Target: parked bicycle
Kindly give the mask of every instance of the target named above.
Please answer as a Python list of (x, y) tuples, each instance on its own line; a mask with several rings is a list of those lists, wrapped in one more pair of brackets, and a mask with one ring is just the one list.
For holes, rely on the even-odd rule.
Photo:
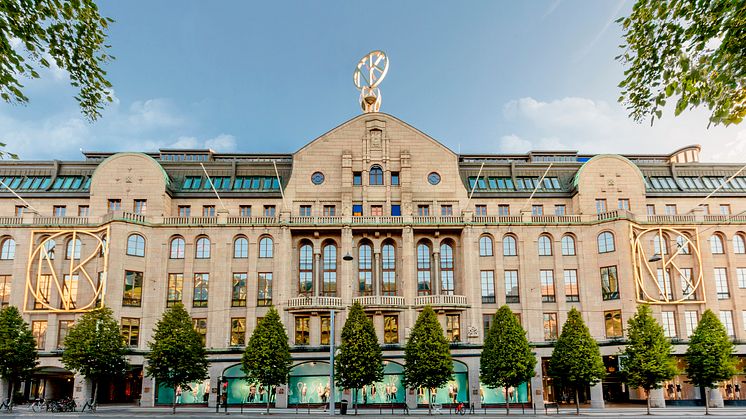
[(461, 415), (465, 415), (466, 411), (466, 410), (465, 406), (463, 402), (459, 402), (457, 406), (456, 405), (455, 413), (457, 413)]
[(0, 411), (5, 410), (9, 412), (12, 412), (13, 406), (12, 400), (11, 399), (7, 399), (0, 403)]
[(86, 401), (81, 410), (81, 412), (85, 412), (87, 408), (89, 412), (94, 413), (96, 412), (97, 406), (97, 402), (91, 399)]
[(48, 400), (44, 400), (39, 398), (37, 398), (30, 404), (30, 408), (33, 412), (37, 412), (37, 413), (45, 410), (48, 411)]

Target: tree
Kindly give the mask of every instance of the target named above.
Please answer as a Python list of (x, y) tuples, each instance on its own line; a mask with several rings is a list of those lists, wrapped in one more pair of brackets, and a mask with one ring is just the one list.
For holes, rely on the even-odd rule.
[(351, 308), (342, 331), (342, 342), (339, 348), (339, 353), (336, 357), (335, 367), (336, 371), (336, 383), (341, 387), (347, 389), (354, 389), (355, 414), (357, 414), (357, 408), (358, 390), (364, 386), (370, 385), (383, 379), (382, 349), (379, 344), (375, 329), (370, 319), (366, 316), (362, 306), (359, 302), (355, 302)]
[(687, 362), (686, 372), (689, 380), (696, 386), (706, 388), (706, 398), (705, 402), (706, 414), (709, 414), (710, 388), (715, 387), (717, 382), (728, 379), (736, 374), (735, 361), (732, 355), (734, 346), (723, 325), (710, 309), (704, 312), (696, 329), (690, 338), (689, 344), (686, 354)]
[(0, 377), (8, 381), (9, 385), (8, 399), (12, 402), (14, 393), (15, 382), (29, 379), (38, 362), (37, 344), (30, 329), (21, 316), (17, 308), (13, 306), (8, 306), (0, 310)]
[(535, 375), (536, 358), (532, 352), (524, 330), (513, 313), (507, 305), (503, 305), (497, 312), (492, 325), (487, 333), (480, 359), (480, 380), (490, 388), (504, 387), (506, 399), (506, 412), (510, 414), (508, 387), (516, 387), (525, 382)]
[(208, 377), (208, 364), (205, 347), (199, 334), (194, 329), (191, 317), (181, 303), (176, 303), (165, 312), (157, 324), (154, 331), (153, 340), (148, 344), (150, 351), (146, 356), (148, 363), (146, 370), (147, 375), (155, 378), (157, 384), (161, 384), (173, 388), (174, 396), (171, 412), (176, 413), (176, 391), (178, 387), (190, 390), (190, 383), (203, 380)]
[(549, 364), (549, 373), (559, 385), (572, 388), (575, 392), (576, 414), (579, 414), (579, 389), (597, 383), (605, 376), (605, 369), (597, 343), (592, 337), (579, 312), (573, 307), (568, 314), (567, 320), (563, 326), (561, 334), (555, 345)]
[(652, 123), (656, 118), (660, 119), (664, 108), (669, 98), (676, 97), (675, 116), (687, 108), (705, 106), (711, 111), (710, 124), (739, 124), (746, 114), (746, 46), (746, 9), (741, 1), (727, 0), (686, 1), (674, 0), (637, 0), (630, 15), (619, 20), (624, 31), (623, 53), (616, 58), (626, 67), (624, 80), (619, 85), (622, 90), (619, 101), (625, 104), (632, 118), (638, 122), (649, 117)]
[(407, 387), (416, 389), (424, 387), (428, 389), (428, 413), (432, 415), (431, 404), (432, 406), (431, 389), (443, 386), (453, 375), (453, 365), (449, 345), (446, 340), (441, 326), (434, 311), (430, 306), (426, 306), (419, 315), (406, 343), (404, 356), (405, 360), (404, 371), (404, 383)]
[[(5, 156), (9, 157), (11, 159), (16, 160), (19, 158), (18, 155), (7, 151), (0, 150), (0, 159), (6, 158), (5, 157)], [(0, 143), (0, 148), (4, 147), (7, 145), (4, 143)]]
[[(249, 383), (256, 382), (266, 385), (270, 393), (272, 388), (287, 383), (292, 362), (287, 334), (275, 307), (271, 307), (267, 313), (254, 330), (242, 357), (242, 369), (246, 375), (246, 379)], [(266, 410), (269, 415), (270, 403), (270, 398), (268, 396)]]
[(82, 315), (69, 330), (64, 342), (64, 348), (61, 359), (62, 363), (68, 370), (76, 371), (92, 382), (91, 400), (96, 400), (99, 381), (104, 377), (111, 378), (124, 376), (129, 367), (126, 357), (127, 348), (122, 337), (119, 324), (114, 318), (111, 309), (103, 306)]
[(29, 99), (22, 91), (22, 79), (40, 78), (38, 68), (52, 68), (53, 64), (69, 74), (71, 85), (79, 90), (75, 97), (84, 115), (92, 121), (98, 118), (105, 102), (113, 101), (113, 92), (102, 65), (115, 58), (107, 53), (106, 32), (112, 19), (101, 16), (94, 0), (66, 0), (62, 1), (44, 0), (0, 0), (0, 54), (0, 98), (9, 103), (27, 103)]
[(635, 316), (628, 320), (628, 342), (622, 358), (622, 378), (631, 388), (642, 388), (645, 392), (647, 400), (647, 414), (650, 415), (650, 390), (660, 388), (663, 381), (672, 379), (678, 372), (671, 356), (672, 346), (670, 340), (664, 336), (664, 331), (661, 325), (652, 317), (652, 313), (648, 305), (640, 305)]

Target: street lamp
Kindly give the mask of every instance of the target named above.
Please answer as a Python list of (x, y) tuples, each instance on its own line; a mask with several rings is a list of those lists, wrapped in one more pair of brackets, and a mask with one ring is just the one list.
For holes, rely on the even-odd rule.
[(647, 261), (652, 262), (657, 262), (663, 259), (659, 253), (656, 253)]
[[(330, 383), (329, 408), (330, 416), (335, 416), (335, 391), (334, 374), (335, 368), (334, 364), (335, 346), (335, 310), (331, 308), (330, 313)], [(353, 260), (353, 257), (348, 251), (342, 259), (349, 262)]]

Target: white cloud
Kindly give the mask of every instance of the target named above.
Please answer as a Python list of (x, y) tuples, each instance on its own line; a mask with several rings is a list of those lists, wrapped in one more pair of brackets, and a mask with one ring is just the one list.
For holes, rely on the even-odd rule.
[(236, 140), (234, 136), (226, 134), (221, 134), (205, 141), (205, 147), (212, 149), (215, 151), (223, 152), (234, 151), (236, 147)]

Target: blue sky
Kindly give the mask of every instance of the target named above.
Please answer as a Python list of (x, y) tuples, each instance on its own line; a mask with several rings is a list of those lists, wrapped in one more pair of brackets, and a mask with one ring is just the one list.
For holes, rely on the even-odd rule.
[(359, 114), (358, 93), (352, 82), (352, 71), (358, 59), (373, 49), (383, 49), (390, 58), (390, 71), (380, 87), (384, 98), (381, 111), (397, 116), (452, 148), (463, 153), (520, 153), (535, 149), (571, 149), (586, 153), (665, 153), (692, 143), (703, 144), (703, 160), (742, 161), (746, 148), (746, 126), (707, 129), (706, 111), (694, 110), (676, 118), (670, 113), (652, 127), (631, 122), (616, 100), (623, 69), (615, 60), (622, 32), (614, 20), (631, 10), (632, 1), (408, 1), (150, 1), (104, 1), (100, 2), (103, 13), (116, 20), (110, 31), (111, 53), (118, 58), (106, 66), (117, 98), (97, 123), (86, 122), (77, 109), (65, 72), (57, 69), (42, 72), (44, 79), (28, 81), (26, 91), (32, 102), (24, 107), (0, 103), (0, 138), (25, 159), (81, 159), (80, 149), (103, 151), (149, 151), (164, 147), (207, 147), (226, 152), (293, 152), (326, 131)]

